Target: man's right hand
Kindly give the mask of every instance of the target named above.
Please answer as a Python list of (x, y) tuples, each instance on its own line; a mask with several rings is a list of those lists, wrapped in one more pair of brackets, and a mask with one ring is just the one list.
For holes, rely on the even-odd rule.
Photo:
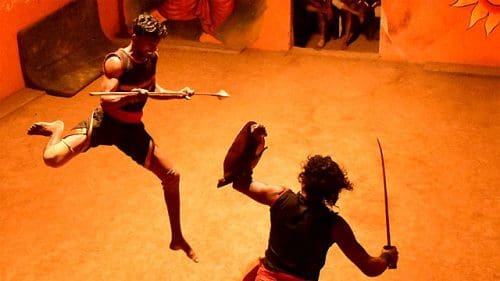
[(398, 252), (396, 247), (394, 246), (384, 246), (382, 251), (381, 256), (385, 259), (387, 263), (387, 267), (391, 269), (397, 268), (398, 256)]

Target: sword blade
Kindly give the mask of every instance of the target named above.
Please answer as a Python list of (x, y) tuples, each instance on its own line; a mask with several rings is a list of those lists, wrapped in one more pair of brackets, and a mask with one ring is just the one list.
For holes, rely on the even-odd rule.
[(388, 204), (387, 187), (386, 178), (385, 165), (383, 152), (381, 144), (378, 138), (377, 137), (377, 141), (379, 148), (381, 159), (383, 177), (384, 193), (385, 212), (386, 228), (387, 242), (387, 246), (391, 246), (390, 230), (389, 215)]

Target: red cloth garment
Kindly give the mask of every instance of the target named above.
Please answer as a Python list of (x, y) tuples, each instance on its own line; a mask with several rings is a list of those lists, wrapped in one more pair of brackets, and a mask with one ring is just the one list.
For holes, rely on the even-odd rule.
[(197, 18), (197, 10), (198, 0), (165, 0), (157, 9), (160, 14), (164, 17), (168, 19), (175, 20), (191, 20)]
[(164, 17), (171, 20), (191, 20), (199, 18), (204, 32), (211, 34), (215, 34), (215, 30), (227, 20), (234, 10), (235, 4), (235, 0), (165, 0), (158, 8), (158, 12)]
[(225, 22), (233, 12), (235, 5), (235, 0), (198, 0), (197, 16), (200, 20), (203, 30), (207, 33), (213, 35), (215, 34), (215, 30)]
[(307, 280), (288, 274), (281, 272), (275, 272), (268, 270), (261, 262), (261, 264), (258, 269), (255, 281), (307, 281)]

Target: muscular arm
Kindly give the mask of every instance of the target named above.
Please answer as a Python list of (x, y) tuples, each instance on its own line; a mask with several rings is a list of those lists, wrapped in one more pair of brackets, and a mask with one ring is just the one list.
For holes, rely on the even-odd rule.
[[(118, 88), (119, 84), (119, 78), (123, 73), (122, 62), (118, 56), (111, 56), (106, 59), (103, 66), (104, 74), (103, 91), (114, 91)], [(105, 107), (109, 109), (114, 108), (118, 108), (130, 102), (130, 100), (133, 100), (136, 95), (102, 95), (101, 98), (101, 104)], [(179, 93), (178, 95), (150, 96), (151, 98), (164, 100), (167, 99), (175, 99), (186, 98), (186, 93)], [(155, 91), (160, 92), (174, 92), (165, 89), (155, 82)]]
[[(104, 63), (103, 69), (104, 71), (104, 80), (102, 86), (103, 91), (114, 91), (118, 88), (119, 84), (119, 78), (123, 73), (122, 64), (120, 59), (116, 56), (110, 56)], [(130, 102), (130, 99), (133, 99), (135, 95), (102, 95), (101, 98), (101, 104), (103, 108), (110, 109), (114, 109), (119, 108), (124, 105)]]
[(262, 204), (266, 205), (271, 206), (274, 201), (279, 198), (279, 197), (284, 190), (285, 192), (285, 188), (281, 186), (270, 185), (260, 182), (256, 181), (252, 181), (249, 185), (239, 184), (236, 180), (233, 184), (233, 187), (240, 192), (246, 195), (252, 199)]
[(339, 216), (337, 221), (332, 229), (332, 237), (342, 251), (347, 257), (350, 260), (366, 275), (371, 277), (380, 275), (387, 269), (387, 253), (383, 253), (378, 257), (374, 257), (369, 255), (356, 239), (352, 230), (346, 221)]

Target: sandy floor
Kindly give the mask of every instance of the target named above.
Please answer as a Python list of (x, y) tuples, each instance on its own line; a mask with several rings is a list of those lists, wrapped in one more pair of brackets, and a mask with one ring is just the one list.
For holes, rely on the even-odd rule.
[[(154, 176), (111, 147), (100, 147), (81, 155), (59, 170), (45, 167), (41, 157), (47, 138), (26, 135), (26, 130), (33, 121), (63, 119), (69, 128), (88, 115), (99, 100), (85, 93), (99, 89), (98, 80), (71, 99), (42, 95), (1, 118), (0, 131), (2, 141), (0, 176), (0, 280), (240, 280), (265, 250), (269, 225), (267, 208), (251, 201), (230, 188), (217, 190), (215, 185), (222, 172), (223, 157), (234, 136), (246, 121), (255, 120), (267, 126), (269, 147), (255, 171), (255, 179), (298, 188), (297, 177), (301, 163), (310, 153), (330, 154), (347, 169), (356, 190), (343, 193), (338, 203), (341, 213), (351, 224), (359, 240), (371, 254), (377, 255), (385, 242), (383, 191), (380, 161), (376, 138), (380, 138), (384, 149), (388, 181), (392, 241), (400, 250), (399, 267), (380, 276), (377, 280), (500, 280), (499, 238), (500, 216), (499, 198), (500, 139), (500, 82), (499, 78), (429, 72), (418, 66), (342, 57), (316, 52), (269, 53), (250, 51), (240, 53), (181, 50), (162, 45), (158, 81), (167, 88), (178, 89), (187, 85), (199, 91), (227, 90), (233, 97), (225, 100), (196, 96), (190, 101), (150, 101), (146, 107), (144, 121), (148, 130), (176, 163), (181, 173), (182, 221), (186, 237), (200, 256), (200, 264), (193, 263), (182, 253), (169, 250), (170, 232), (160, 184)], [(329, 253), (320, 280), (367, 280), (334, 246)]]

